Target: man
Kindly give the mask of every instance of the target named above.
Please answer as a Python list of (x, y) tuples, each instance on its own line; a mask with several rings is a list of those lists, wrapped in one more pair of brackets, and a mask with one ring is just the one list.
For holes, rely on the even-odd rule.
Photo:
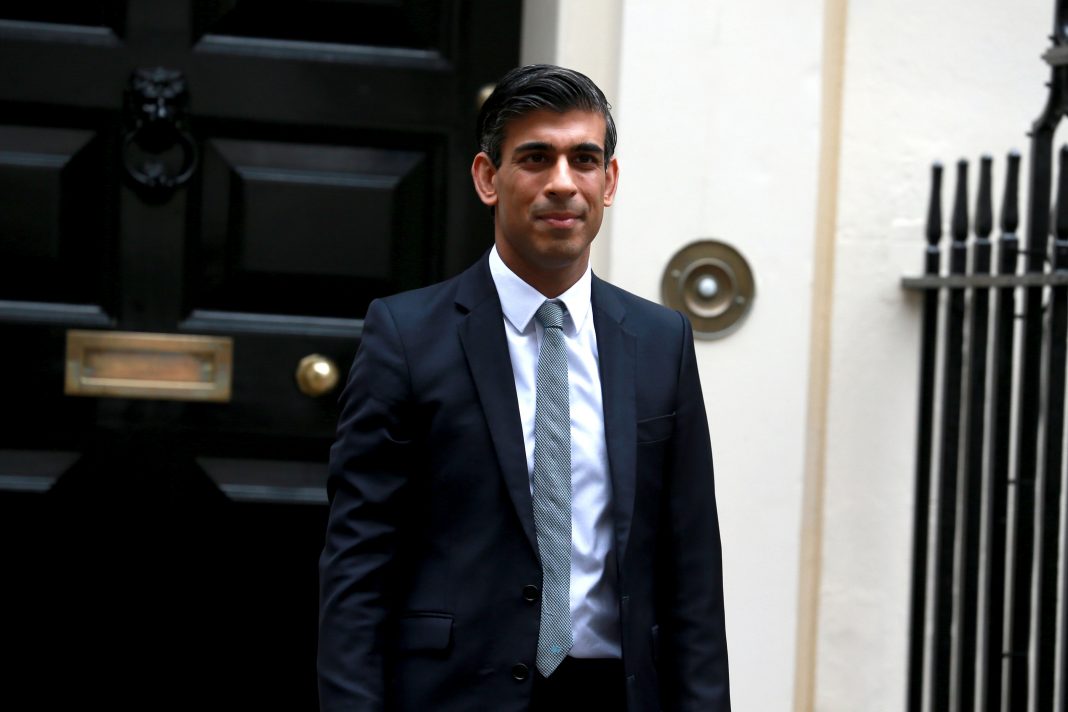
[(605, 96), (587, 77), (565, 68), (537, 65), (515, 69), (503, 78), (480, 112), (472, 176), (478, 197), (494, 211), (495, 242), (488, 254), (464, 273), (442, 284), (376, 301), (370, 306), (347, 387), (330, 469), (331, 512), (321, 565), (320, 692), (323, 712), (390, 710), (420, 712), (554, 710), (684, 710), (724, 712), (730, 709), (722, 598), (721, 555), (708, 433), (690, 326), (684, 316), (619, 290), (591, 275), (588, 252), (617, 186), (616, 132)]

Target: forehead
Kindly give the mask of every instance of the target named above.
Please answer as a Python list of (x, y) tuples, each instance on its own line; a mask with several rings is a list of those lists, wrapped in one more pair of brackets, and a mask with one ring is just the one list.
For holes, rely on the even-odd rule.
[(502, 149), (506, 153), (520, 145), (531, 142), (547, 143), (556, 148), (565, 148), (585, 143), (593, 143), (604, 148), (606, 128), (605, 118), (599, 113), (594, 111), (574, 110), (563, 112), (557, 112), (549, 110), (537, 110), (526, 113), (511, 120), (505, 126)]

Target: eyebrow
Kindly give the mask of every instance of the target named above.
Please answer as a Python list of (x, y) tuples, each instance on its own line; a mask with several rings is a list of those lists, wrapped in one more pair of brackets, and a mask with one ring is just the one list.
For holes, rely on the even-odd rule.
[[(531, 141), (519, 145), (515, 147), (514, 152), (541, 151), (550, 151), (554, 147), (548, 142)], [(598, 144), (591, 142), (583, 142), (567, 149), (572, 152), (579, 152), (604, 154), (604, 149)]]

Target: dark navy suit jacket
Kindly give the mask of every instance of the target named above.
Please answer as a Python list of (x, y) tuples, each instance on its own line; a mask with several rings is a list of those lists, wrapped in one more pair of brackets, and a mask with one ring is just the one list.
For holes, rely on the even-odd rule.
[[(332, 507), (322, 559), (318, 668), (323, 712), (386, 710), (408, 712), (517, 712), (529, 709), (539, 624), (538, 590), (541, 580), (521, 422), (499, 300), (485, 259), (445, 283), (375, 301), (368, 310), (360, 346), (343, 396), (337, 440), (332, 449), (328, 490)], [(722, 588), (721, 553), (708, 431), (689, 322), (680, 314), (637, 297), (594, 277), (591, 297), (599, 354), (615, 535), (615, 557), (621, 613), (621, 639), (629, 712), (664, 710), (726, 712), (730, 709)]]

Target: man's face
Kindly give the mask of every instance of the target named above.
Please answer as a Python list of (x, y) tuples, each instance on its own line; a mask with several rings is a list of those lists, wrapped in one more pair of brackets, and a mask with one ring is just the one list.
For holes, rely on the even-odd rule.
[(500, 167), (494, 167), (486, 154), (480, 152), (471, 168), (481, 201), (495, 208), (495, 239), (498, 251), (506, 264), (522, 278), (535, 286), (537, 280), (551, 279), (561, 273), (580, 275), (588, 262), (590, 246), (602, 223), (604, 208), (612, 204), (617, 182), (618, 166), (614, 159), (606, 163), (604, 144), (606, 124), (600, 113), (575, 110), (563, 113), (539, 109), (513, 119), (506, 124)]

